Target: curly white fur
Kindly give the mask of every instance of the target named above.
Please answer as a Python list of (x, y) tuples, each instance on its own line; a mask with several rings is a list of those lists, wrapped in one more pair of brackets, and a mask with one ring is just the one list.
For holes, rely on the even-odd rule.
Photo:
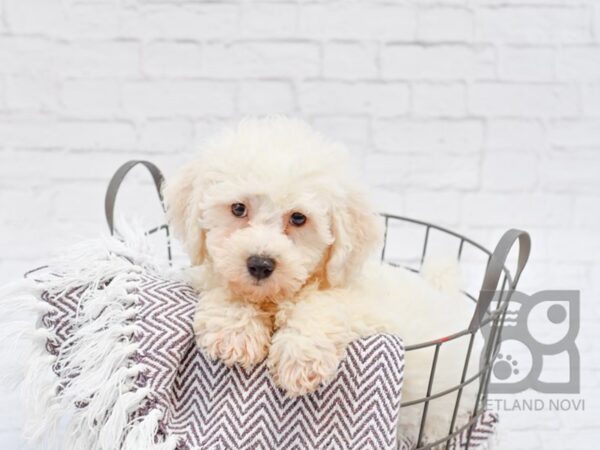
[[(417, 274), (371, 261), (369, 257), (381, 242), (382, 226), (348, 168), (346, 155), (343, 147), (326, 139), (299, 121), (277, 118), (250, 119), (210, 141), (199, 158), (188, 165), (168, 183), (165, 192), (170, 222), (177, 236), (183, 241), (196, 270), (195, 284), (204, 293), (197, 309), (194, 326), (198, 344), (212, 357), (249, 367), (266, 358), (274, 379), (292, 397), (313, 391), (333, 377), (349, 343), (357, 338), (380, 332), (392, 332), (401, 336), (408, 345), (446, 336), (465, 328), (472, 313), (459, 293), (457, 273), (450, 264), (427, 269), (428, 282)], [(433, 349), (429, 349), (407, 353), (406, 378), (403, 393), (405, 402), (422, 397), (426, 394)], [(457, 384), (460, 380), (467, 344), (462, 341), (443, 345), (433, 387), (434, 394)], [(426, 439), (430, 442), (448, 433), (454, 400), (454, 395), (431, 402), (425, 432)], [(276, 260), (276, 268), (270, 277), (258, 281), (249, 274), (245, 261), (252, 255), (266, 255)], [(418, 434), (422, 408), (417, 405), (401, 412), (401, 432), (414, 438)], [(242, 218), (232, 215), (231, 204), (246, 204), (248, 214)], [(307, 216), (307, 222), (298, 228), (289, 221), (295, 211)], [(473, 404), (471, 392), (464, 392), (461, 412), (463, 416)]]

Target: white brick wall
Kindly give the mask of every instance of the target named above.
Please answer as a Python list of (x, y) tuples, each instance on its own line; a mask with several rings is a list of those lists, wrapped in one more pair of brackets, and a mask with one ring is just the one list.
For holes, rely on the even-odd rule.
[[(366, 1), (302, 0), (229, 1), (131, 0), (0, 0), (0, 282), (9, 281), (74, 238), (103, 232), (102, 199), (107, 180), (121, 161), (142, 157), (156, 161), (169, 175), (214, 130), (247, 114), (284, 113), (303, 117), (325, 132), (346, 142), (360, 161), (365, 178), (373, 185), (377, 202), (382, 208), (451, 226), (491, 246), (507, 226), (531, 230), (535, 248), (521, 287), (531, 292), (552, 288), (581, 288), (583, 317), (579, 340), (582, 353), (584, 413), (504, 413), (503, 449), (594, 449), (600, 440), (600, 368), (597, 324), (600, 319), (600, 137), (600, 1), (594, 0), (377, 0)], [(18, 405), (12, 395), (0, 401), (0, 448), (11, 450), (25, 448), (18, 435)], [(158, 218), (157, 206), (136, 199), (154, 194), (141, 172), (128, 182), (120, 204)]]

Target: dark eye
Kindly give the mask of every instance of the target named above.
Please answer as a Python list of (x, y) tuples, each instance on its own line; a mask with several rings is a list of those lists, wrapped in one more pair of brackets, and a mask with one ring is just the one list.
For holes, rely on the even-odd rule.
[(292, 225), (299, 226), (301, 226), (305, 224), (306, 220), (306, 215), (305, 217), (302, 213), (296, 212), (295, 212), (291, 214), (289, 221)]
[(246, 206), (242, 203), (235, 203), (231, 205), (231, 211), (234, 216), (241, 218), (246, 216), (247, 214), (247, 210)]

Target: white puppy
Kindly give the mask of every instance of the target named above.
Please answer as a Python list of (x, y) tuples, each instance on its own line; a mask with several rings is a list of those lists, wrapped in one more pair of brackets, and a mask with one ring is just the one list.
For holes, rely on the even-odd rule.
[[(169, 219), (175, 233), (183, 242), (196, 270), (195, 285), (203, 293), (193, 322), (198, 345), (211, 357), (249, 368), (267, 358), (274, 381), (292, 397), (314, 391), (333, 377), (349, 343), (357, 338), (383, 332), (397, 333), (409, 345), (449, 335), (466, 328), (472, 312), (459, 293), (456, 269), (449, 277), (439, 277), (439, 271), (432, 271), (432, 278), (447, 279), (439, 287), (415, 273), (381, 264), (368, 258), (381, 243), (382, 225), (347, 167), (347, 155), (340, 145), (330, 142), (301, 122), (283, 118), (248, 119), (208, 143), (198, 160), (187, 165), (165, 188)], [(407, 354), (403, 401), (409, 401), (426, 395), (433, 351), (432, 347)], [(439, 392), (459, 383), (466, 352), (466, 342), (442, 347), (432, 392)], [(431, 442), (448, 434), (456, 393), (434, 401), (429, 408), (425, 430), (425, 438)], [(401, 412), (401, 432), (415, 438), (419, 431), (422, 407), (418, 405)], [(464, 393), (460, 416), (473, 407), (472, 394)]]

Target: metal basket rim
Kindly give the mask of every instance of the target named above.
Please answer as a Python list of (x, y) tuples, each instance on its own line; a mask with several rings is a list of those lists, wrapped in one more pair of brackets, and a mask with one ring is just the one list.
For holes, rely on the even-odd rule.
[[(422, 265), (427, 253), (430, 231), (433, 229), (460, 240), (457, 259), (460, 261), (465, 242), (484, 253), (488, 258), (478, 298), (463, 290), (463, 294), (477, 305), (471, 324), (463, 330), (451, 335), (405, 347), (405, 352), (431, 347), (435, 350), (429, 377), (429, 384), (425, 396), (400, 404), (401, 409), (406, 407), (422, 405), (421, 422), (416, 447), (420, 450), (436, 448), (442, 444), (448, 450), (453, 439), (464, 432), (467, 433), (467, 445), (469, 449), (473, 428), (485, 410), (485, 402), (487, 398), (492, 365), (499, 350), (500, 337), (509, 303), (527, 258), (521, 261), (521, 252), (514, 278), (506, 262), (507, 252), (502, 251), (502, 262), (498, 266), (498, 249), (506, 250), (506, 240), (518, 237), (521, 246), (519, 230), (509, 230), (498, 243), (496, 250), (492, 251), (470, 238), (450, 229), (426, 221), (388, 213), (379, 213), (385, 220), (385, 233), (381, 261), (400, 267), (400, 263), (386, 260), (385, 255), (390, 219), (406, 223), (418, 225), (426, 228), (420, 263)], [(470, 336), (461, 378), (459, 383), (441, 391), (433, 392), (433, 381), (440, 348), (446, 342), (457, 339), (466, 335)], [(433, 400), (450, 395), (456, 395), (453, 412), (448, 434), (434, 442), (423, 444), (422, 440), (429, 403)], [(473, 410), (467, 422), (455, 428), (458, 410), (463, 390), (469, 385), (478, 381), (479, 386)], [(474, 357), (472, 351), (475, 338), (482, 328), (491, 323), (491, 327), (489, 339), (480, 357), (479, 370), (467, 377), (469, 361)], [(488, 277), (490, 273), (495, 273), (494, 284), (496, 290), (500, 285), (500, 276), (504, 275), (501, 285), (500, 295), (492, 307), (493, 293)], [(525, 243), (526, 257), (529, 253), (529, 243)], [(416, 272), (421, 269), (406, 267)]]
[[(421, 220), (399, 215), (382, 212), (380, 215), (386, 219), (385, 235), (384, 239), (386, 239), (388, 230), (387, 221), (391, 219), (412, 223), (443, 232), (459, 239), (473, 246), (486, 254), (491, 258), (493, 252), (488, 249), (479, 243), (459, 233), (439, 225)], [(405, 351), (411, 351), (430, 347), (454, 340), (472, 333), (468, 327), (453, 334), (436, 339), (405, 346)], [(508, 293), (499, 305), (494, 311), (488, 311), (485, 319), (482, 320), (477, 329), (477, 331), (503, 314), (508, 306), (512, 292), (510, 288)], [(506, 277), (506, 281), (510, 287), (513, 282), (512, 274), (504, 263), (503, 272)], [(477, 299), (464, 292), (470, 299), (476, 303)], [(384, 240), (384, 247), (387, 241)]]

